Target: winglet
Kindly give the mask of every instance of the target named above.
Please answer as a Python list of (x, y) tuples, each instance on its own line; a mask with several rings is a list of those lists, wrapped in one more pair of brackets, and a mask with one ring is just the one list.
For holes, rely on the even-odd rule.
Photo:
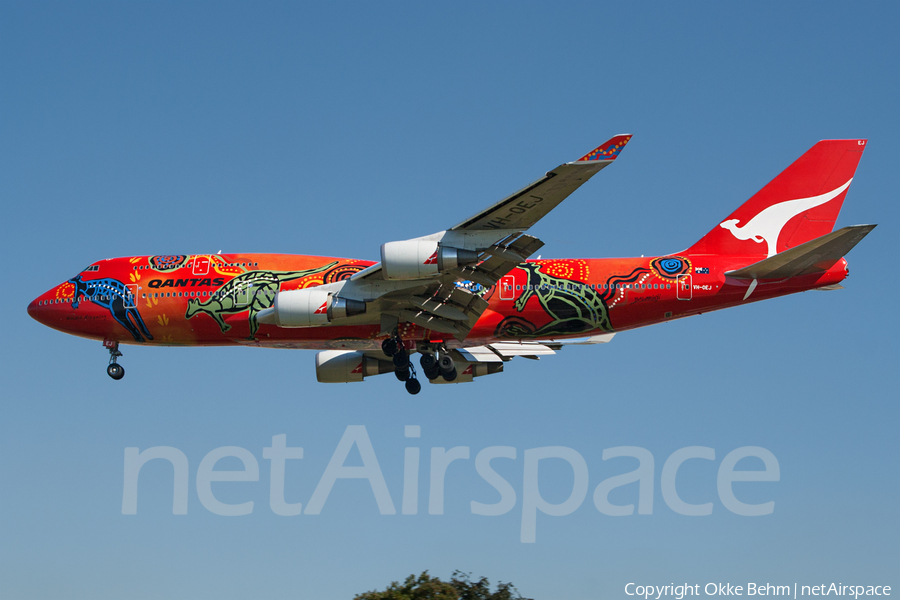
[(615, 136), (581, 158), (573, 162), (577, 163), (594, 162), (613, 162), (632, 137), (632, 134), (621, 134)]

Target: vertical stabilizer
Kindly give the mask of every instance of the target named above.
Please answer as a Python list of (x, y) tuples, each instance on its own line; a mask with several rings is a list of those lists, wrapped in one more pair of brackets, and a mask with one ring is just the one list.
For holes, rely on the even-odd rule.
[(824, 235), (832, 231), (865, 146), (866, 140), (821, 140), (685, 252), (692, 254), (722, 254), (770, 257), (778, 253)]

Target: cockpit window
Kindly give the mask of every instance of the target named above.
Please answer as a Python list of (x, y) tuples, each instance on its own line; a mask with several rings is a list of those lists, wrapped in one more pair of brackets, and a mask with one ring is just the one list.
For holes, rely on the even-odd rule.
[(99, 265), (92, 265), (83, 270), (83, 272), (95, 272), (99, 270)]

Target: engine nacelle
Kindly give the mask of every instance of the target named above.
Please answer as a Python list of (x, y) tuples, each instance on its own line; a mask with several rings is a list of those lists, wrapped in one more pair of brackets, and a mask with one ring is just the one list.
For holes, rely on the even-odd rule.
[(280, 327), (288, 328), (311, 327), (327, 324), (337, 319), (341, 319), (366, 313), (366, 302), (337, 297), (331, 292), (312, 288), (306, 289), (284, 291), (276, 294), (271, 313), (260, 317), (261, 322), (274, 324)]
[(355, 351), (328, 350), (316, 353), (316, 372), (317, 380), (321, 383), (337, 383), (360, 382), (366, 377), (395, 371), (391, 361), (376, 359)]
[(503, 362), (456, 362), (457, 378), (453, 381), (448, 382), (439, 376), (430, 382), (437, 384), (470, 382), (477, 377), (503, 372)]
[(408, 240), (386, 243), (381, 246), (381, 262), (384, 278), (390, 280), (409, 280), (425, 278), (460, 267), (476, 263), (479, 255), (475, 251), (459, 249), (447, 246), (443, 246), (434, 241)]

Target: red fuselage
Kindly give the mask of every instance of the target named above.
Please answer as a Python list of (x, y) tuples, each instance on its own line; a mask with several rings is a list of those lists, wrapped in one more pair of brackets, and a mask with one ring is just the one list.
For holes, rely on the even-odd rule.
[[(67, 333), (112, 343), (194, 346), (233, 345), (319, 349), (377, 349), (385, 337), (378, 322), (339, 321), (316, 327), (286, 328), (261, 323), (251, 332), (256, 313), (271, 306), (275, 293), (339, 282), (373, 264), (365, 261), (298, 255), (258, 254), (184, 255), (106, 259), (93, 264), (80, 274), (40, 295), (28, 307), (29, 314), (40, 323)], [(724, 273), (760, 261), (764, 256), (683, 255), (662, 257), (601, 259), (554, 259), (523, 262), (490, 288), (477, 290), (489, 304), (463, 342), (411, 323), (400, 324), (400, 337), (410, 341), (444, 341), (448, 347), (475, 346), (498, 341), (564, 339), (630, 329), (750, 302), (837, 284), (847, 276), (847, 263), (843, 258), (824, 272), (774, 281), (751, 282), (727, 277)]]

